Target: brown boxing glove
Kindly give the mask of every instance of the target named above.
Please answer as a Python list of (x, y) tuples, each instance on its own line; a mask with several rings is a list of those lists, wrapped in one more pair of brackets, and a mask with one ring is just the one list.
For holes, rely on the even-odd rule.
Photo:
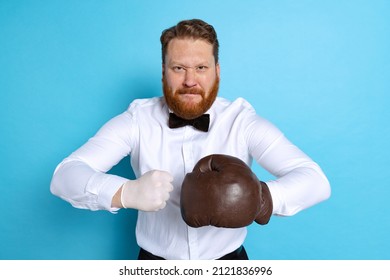
[(261, 181), (260, 180), (261, 188), (261, 202), (260, 211), (258, 215), (255, 220), (258, 224), (264, 225), (268, 223), (271, 217), (273, 210), (273, 204), (271, 195), (267, 184)]
[(192, 172), (186, 175), (182, 185), (181, 196), (181, 213), (184, 220), (190, 227), (198, 227), (210, 225), (218, 227), (233, 228), (245, 227), (255, 221), (260, 224), (267, 224), (272, 214), (272, 199), (268, 187), (265, 183), (259, 181), (256, 176), (246, 164), (241, 160), (233, 156), (213, 154), (202, 158), (195, 166)]

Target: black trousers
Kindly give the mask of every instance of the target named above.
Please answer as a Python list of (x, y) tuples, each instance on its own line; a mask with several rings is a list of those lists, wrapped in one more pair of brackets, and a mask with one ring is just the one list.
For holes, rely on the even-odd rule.
[[(240, 247), (236, 250), (218, 259), (219, 260), (247, 260), (249, 259), (245, 249), (242, 245), (241, 247)], [(138, 256), (138, 260), (165, 260), (164, 258), (157, 256), (156, 256), (145, 250), (141, 248)]]

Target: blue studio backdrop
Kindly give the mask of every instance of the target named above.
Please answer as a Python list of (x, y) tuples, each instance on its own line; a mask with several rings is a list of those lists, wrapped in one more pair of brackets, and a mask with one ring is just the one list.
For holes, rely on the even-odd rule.
[[(273, 217), (267, 226), (251, 225), (245, 245), (251, 259), (390, 259), (390, 224), (389, 213), (390, 181), (388, 173), (390, 153), (388, 146), (390, 139), (389, 122), (390, 64), (390, 0), (339, 0), (317, 1), (308, 0), (190, 1), (118, 0), (114, 1), (94, 0), (44, 1), (0, 0), (0, 148), (1, 152), (0, 187), (0, 259), (135, 259), (138, 251), (134, 233), (137, 211), (123, 209), (116, 215), (103, 211), (78, 210), (50, 193), (49, 186), (54, 169), (61, 160), (85, 142), (109, 119), (124, 111), (133, 99), (161, 96), (161, 58), (159, 37), (162, 30), (183, 19), (200, 18), (214, 25), (219, 35), (220, 47), (221, 80), (220, 95), (229, 99), (244, 97), (254, 106), (259, 114), (274, 123), (297, 145), (320, 164), (332, 184), (332, 195), (330, 199), (292, 217)], [(109, 172), (133, 178), (128, 157)], [(266, 180), (273, 178), (258, 166), (252, 165), (259, 178)]]

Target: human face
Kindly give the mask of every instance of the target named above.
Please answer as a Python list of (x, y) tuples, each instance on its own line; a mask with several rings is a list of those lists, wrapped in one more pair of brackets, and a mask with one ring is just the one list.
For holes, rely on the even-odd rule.
[(186, 119), (192, 119), (201, 115), (210, 108), (216, 97), (218, 92), (220, 71), (219, 64), (216, 64), (213, 54), (213, 49), (211, 44), (204, 40), (195, 40), (190, 38), (182, 39), (174, 38), (168, 45), (165, 61), (163, 68), (163, 88), (165, 98), (170, 109), (178, 115)]

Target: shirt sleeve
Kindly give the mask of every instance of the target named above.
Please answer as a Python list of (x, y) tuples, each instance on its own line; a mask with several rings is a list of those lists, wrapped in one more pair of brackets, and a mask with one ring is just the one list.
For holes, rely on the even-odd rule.
[(131, 153), (131, 144), (137, 128), (131, 114), (127, 111), (109, 121), (91, 138), (83, 145), (62, 161), (56, 168), (54, 172), (50, 187), (52, 193), (70, 203), (77, 208), (96, 210), (108, 210), (114, 213), (119, 209), (111, 207), (112, 198), (117, 191), (128, 179), (119, 176), (105, 173), (109, 170), (122, 159)]
[(256, 162), (270, 173), (275, 176), (274, 180), (266, 182), (270, 190), (273, 202), (273, 214), (284, 216), (291, 216), (302, 210), (312, 206), (330, 197), (330, 183), (318, 164), (296, 146), (289, 141), (282, 132), (271, 123), (264, 119), (256, 115), (254, 111), (249, 113), (248, 123), (245, 127), (247, 128), (245, 134), (250, 153)]

